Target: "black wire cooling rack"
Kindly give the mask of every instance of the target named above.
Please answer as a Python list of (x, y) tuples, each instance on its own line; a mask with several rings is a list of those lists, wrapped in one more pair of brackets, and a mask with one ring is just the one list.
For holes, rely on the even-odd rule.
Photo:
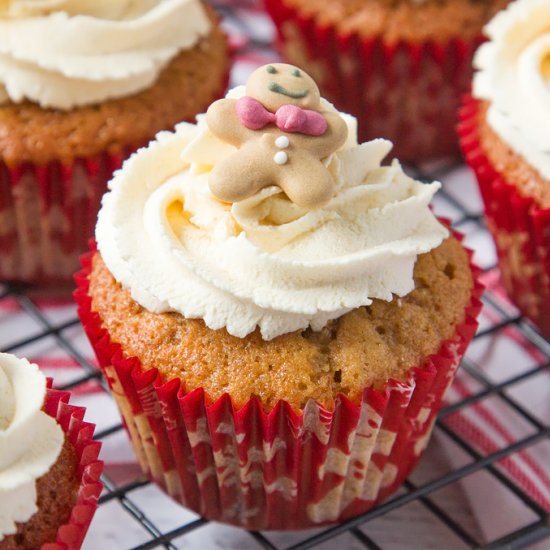
[[(540, 414), (528, 398), (529, 384), (550, 386), (550, 344), (506, 299), (500, 288), (492, 246), (483, 220), (479, 198), (465, 168), (453, 163), (421, 170), (411, 170), (418, 179), (444, 181), (435, 203), (435, 213), (451, 218), (456, 229), (465, 234), (467, 246), (487, 252), (475, 256), (487, 284), (480, 328), (462, 363), (459, 376), (463, 388), (440, 413), (427, 454), (432, 453), (436, 441), (443, 442), (446, 457), (425, 458), (396, 495), (368, 513), (332, 527), (288, 535), (240, 531), (239, 542), (226, 546), (222, 538), (215, 547), (280, 549), (335, 548), (425, 548), (423, 539), (412, 534), (405, 544), (378, 535), (381, 530), (398, 532), (403, 525), (403, 511), (415, 505), (423, 511), (421, 529), (441, 532), (431, 548), (550, 548), (550, 515), (535, 490), (514, 465), (516, 459), (529, 462), (525, 454), (542, 445), (550, 446), (550, 419)], [(78, 376), (60, 387), (76, 392), (93, 384), (108, 395), (107, 385), (96, 365), (75, 341), (75, 332), (83, 336), (73, 309), (66, 318), (53, 320), (31, 288), (22, 286), (0, 286), (0, 351), (24, 355), (26, 350), (47, 341), (79, 367)], [(115, 504), (143, 530), (140, 544), (105, 543), (101, 548), (189, 548), (187, 541), (194, 537), (192, 548), (214, 548), (213, 542), (201, 546), (199, 535), (212, 526), (208, 521), (183, 511), (186, 519), (165, 529), (146, 498), (138, 497), (144, 489), (157, 490), (138, 473), (120, 483), (107, 469), (102, 478), (105, 488), (99, 502), (99, 510)], [(498, 434), (501, 440), (489, 445), (468, 423), (468, 414), (478, 414), (484, 422), (491, 423), (490, 411), (514, 416), (515, 435)], [(475, 520), (464, 521), (464, 512), (444, 498), (445, 491), (460, 484), (469, 485), (470, 505), (479, 504)], [(251, 2), (222, 2), (219, 7), (231, 26), (250, 36), (254, 33), (245, 18), (239, 19), (239, 9), (245, 9)], [(96, 438), (105, 443), (124, 430), (118, 418), (113, 417), (113, 424), (96, 432)], [(254, 38), (240, 46), (247, 51), (270, 51), (270, 41)], [(497, 533), (491, 536), (478, 526), (495, 520), (496, 515), (505, 516)], [(503, 377), (498, 375), (498, 363), (513, 363), (513, 369)], [(6, 330), (17, 319), (17, 332)], [(545, 475), (550, 475), (550, 465), (542, 465)], [(427, 460), (429, 471), (419, 474)]]
[[(449, 468), (441, 475), (419, 482), (415, 478), (416, 471), (405, 483), (399, 494), (371, 511), (344, 523), (312, 533), (295, 534), (275, 542), (272, 533), (249, 532), (249, 541), (241, 539), (244, 548), (255, 548), (296, 550), (318, 547), (330, 548), (331, 541), (343, 548), (398, 548), (392, 545), (382, 546), (369, 535), (369, 524), (385, 516), (391, 529), (399, 529), (399, 523), (392, 524), (392, 515), (413, 503), (422, 506), (431, 516), (425, 528), (432, 529), (439, 523), (444, 526), (447, 534), (440, 538), (438, 548), (523, 548), (539, 542), (538, 548), (550, 548), (550, 514), (503, 465), (504, 461), (541, 443), (550, 444), (549, 418), (539, 418), (525, 403), (513, 396), (513, 389), (534, 378), (537, 384), (550, 384), (550, 344), (506, 301), (497, 284), (485, 292), (481, 326), (470, 348), (493, 348), (499, 340), (519, 349), (528, 351), (522, 364), (515, 365), (515, 375), (496, 382), (487, 374), (485, 365), (478, 362), (478, 354), (468, 352), (461, 366), (459, 379), (467, 377), (475, 383), (475, 391), (443, 408), (435, 427), (435, 437), (445, 437), (452, 446), (461, 452), (463, 464)], [(76, 315), (56, 323), (50, 319), (31, 288), (23, 286), (8, 286), (0, 288), (0, 303), (10, 301), (12, 305), (0, 320), (0, 327), (7, 327), (11, 317), (23, 315), (28, 318), (29, 335), (12, 335), (10, 343), (1, 338), (1, 351), (17, 353), (51, 338), (58, 349), (80, 366), (79, 377), (61, 387), (75, 392), (93, 382), (108, 393), (107, 385), (96, 365), (75, 343), (75, 330), (81, 330)], [(438, 502), (437, 493), (446, 487), (481, 473), (491, 478), (491, 482), (512, 495), (516, 507), (519, 502), (532, 519), (491, 540), (484, 540), (477, 529), (468, 528), (457, 519), (457, 515)], [(100, 509), (114, 501), (144, 529), (148, 540), (132, 548), (141, 550), (162, 547), (173, 549), (185, 547), (186, 537), (208, 527), (209, 521), (194, 517), (167, 531), (158, 527), (142, 499), (138, 504), (134, 498), (135, 493), (151, 484), (139, 475), (121, 484), (112, 479), (108, 471), (102, 478), (105, 488), (99, 502)], [(520, 416), (526, 425), (521, 436), (495, 451), (487, 453), (480, 449), (476, 438), (465, 437), (449, 419), (472, 408), (493, 401)], [(435, 210), (453, 215), (453, 226), (466, 234), (466, 242), (487, 236), (482, 217), (456, 196), (467, 195), (452, 180), (457, 167), (448, 165), (434, 170), (416, 171), (416, 177), (425, 180), (441, 179), (445, 182), (436, 202)], [(104, 442), (124, 428), (117, 420), (113, 425), (96, 432), (96, 438)], [(497, 275), (497, 267), (488, 264), (483, 270), (485, 279), (490, 280)], [(342, 534), (348, 534), (354, 544), (337, 542)], [(423, 548), (411, 540), (405, 548)], [(464, 174), (464, 168), (458, 168), (460, 174)], [(487, 509), (490, 516), (495, 510)]]

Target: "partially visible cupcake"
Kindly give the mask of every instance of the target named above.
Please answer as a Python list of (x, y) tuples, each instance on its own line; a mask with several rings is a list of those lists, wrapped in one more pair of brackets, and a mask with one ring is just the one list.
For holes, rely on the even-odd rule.
[(392, 145), (383, 139), (357, 145), (355, 120), (321, 99), (314, 81), (298, 67), (274, 63), (257, 69), (246, 84), (212, 105), (196, 125), (182, 124), (133, 155), (116, 175), (103, 202), (96, 232), (99, 250), (86, 257), (76, 293), (80, 317), (108, 379), (144, 471), (178, 501), (210, 519), (254, 529), (298, 529), (343, 520), (368, 509), (397, 489), (423, 452), (444, 393), (475, 330), (479, 294), (465, 249), (432, 214), (428, 204), (439, 183), (424, 185), (406, 176), (398, 163), (380, 165)]
[(92, 441), (94, 426), (83, 421), (84, 408), (68, 405), (69, 393), (50, 389), (50, 384), (35, 365), (7, 354), (0, 354), (0, 546), (2, 550), (37, 549), (41, 548), (77, 550), (81, 545), (94, 513), (102, 486), (99, 479), (103, 464), (97, 460), (100, 444)]
[(533, 321), (546, 336), (550, 337), (550, 78), (550, 0), (518, 0), (496, 16), (485, 28), (489, 41), (483, 45), (475, 56), (476, 72), (473, 85), (473, 96), (466, 99), (461, 115), (459, 130), (462, 146), (466, 159), (475, 172), (484, 202), (487, 222), (496, 244), (503, 283), (509, 295), (524, 315)]
[(468, 90), (472, 74), (471, 62), (473, 53), (481, 41), (482, 26), (509, 0), (263, 0), (276, 25), (281, 53), (289, 62), (301, 65), (315, 77), (324, 95), (340, 109), (357, 117), (361, 142), (381, 137), (393, 141), (395, 157), (416, 164), (424, 161), (459, 155), (455, 129), (461, 96)]
[(82, 0), (55, 0), (44, 2), (11, 0), (0, 5), (0, 280), (39, 282), (69, 280), (78, 265), (78, 258), (92, 235), (100, 200), (113, 171), (130, 152), (146, 143), (161, 129), (170, 129), (181, 120), (191, 120), (225, 90), (228, 71), (227, 44), (216, 17), (200, 0), (118, 0), (111, 2), (90, 2)]

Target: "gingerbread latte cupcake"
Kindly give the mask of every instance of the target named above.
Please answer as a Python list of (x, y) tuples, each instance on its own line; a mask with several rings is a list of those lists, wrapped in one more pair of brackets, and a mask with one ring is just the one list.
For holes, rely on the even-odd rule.
[(524, 315), (533, 321), (546, 336), (550, 337), (550, 162), (549, 138), (550, 112), (548, 70), (550, 51), (550, 2), (546, 0), (518, 0), (494, 18), (485, 29), (489, 39), (476, 54), (475, 63), (477, 70), (473, 85), (473, 96), (467, 99), (461, 114), (460, 134), (462, 147), (467, 161), (475, 171), (484, 203), (487, 222), (495, 241), (503, 283), (508, 294)]
[(0, 353), (0, 549), (10, 550), (47, 548), (77, 550), (81, 545), (94, 513), (102, 486), (99, 480), (103, 464), (97, 460), (100, 444), (92, 441), (94, 426), (82, 421), (84, 409), (68, 405), (69, 393), (51, 390), (51, 381), (47, 381), (36, 366), (23, 359)]
[(423, 185), (406, 176), (397, 162), (385, 167), (380, 163), (392, 146), (382, 139), (358, 145), (355, 120), (321, 99), (315, 82), (298, 67), (274, 63), (256, 70), (246, 84), (212, 105), (196, 125), (180, 124), (174, 133), (164, 133), (130, 159), (112, 181), (101, 210), (96, 233), (98, 248), (85, 258), (76, 296), (81, 320), (108, 379), (144, 471), (178, 501), (206, 517), (254, 529), (297, 529), (343, 520), (368, 509), (395, 490), (423, 453), (443, 396), (476, 325), (479, 291), (470, 267), (468, 253), (431, 212), (428, 203), (440, 184)]
[(212, 11), (199, 0), (176, 0), (91, 2), (80, 0), (53, 0), (46, 2), (11, 0), (0, 4), (0, 280), (39, 282), (70, 280), (88, 240), (92, 236), (101, 197), (113, 172), (130, 152), (148, 142), (159, 130), (172, 128), (180, 120), (191, 120), (225, 90), (228, 67), (226, 40)]

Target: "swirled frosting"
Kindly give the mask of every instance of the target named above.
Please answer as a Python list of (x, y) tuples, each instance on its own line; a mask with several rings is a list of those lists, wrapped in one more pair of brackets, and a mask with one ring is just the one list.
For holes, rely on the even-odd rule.
[(487, 118), (489, 125), (509, 147), (524, 158), (545, 178), (550, 180), (550, 141), (549, 137), (550, 119), (550, 0), (518, 0), (496, 15), (484, 30), (490, 41), (480, 47), (474, 59), (474, 64), (478, 70), (474, 78), (474, 96), (490, 102)]
[(11, 355), (0, 354), (0, 542), (5, 536), (17, 533), (16, 522), (22, 523), (28, 521), (37, 511), (36, 480), (46, 473), (55, 462), (61, 450), (64, 439), (63, 431), (56, 421), (41, 410), (44, 402), (46, 387), (45, 377), (41, 374), (37, 366)]
[(165, 65), (183, 49), (191, 47), (210, 30), (210, 22), (199, 0), (2, 0), (0, 4), (0, 103), (9, 100), (19, 102), (26, 99), (45, 107), (68, 109), (133, 94), (152, 85)]
[[(337, 194), (325, 207), (309, 211), (290, 202), (278, 187), (268, 187), (248, 199), (230, 205), (219, 201), (210, 192), (207, 177), (215, 164), (236, 150), (213, 136), (201, 116), (197, 125), (180, 124), (174, 133), (161, 133), (148, 147), (135, 154), (113, 178), (100, 213), (96, 233), (99, 250), (109, 270), (143, 307), (155, 312), (176, 311), (188, 318), (202, 318), (210, 329), (226, 328), (230, 334), (243, 337), (259, 327), (264, 340), (307, 327), (320, 330), (327, 322), (359, 306), (372, 303), (373, 297), (391, 301), (394, 294), (402, 296), (413, 290), (413, 269), (416, 256), (438, 246), (448, 233), (434, 217), (427, 205), (440, 183), (422, 184), (406, 176), (397, 161), (383, 167), (380, 163), (392, 147), (389, 141), (377, 140), (357, 145), (355, 119), (344, 115), (349, 131), (345, 146), (324, 161), (337, 183)], [(236, 98), (245, 92), (236, 88), (230, 95)]]

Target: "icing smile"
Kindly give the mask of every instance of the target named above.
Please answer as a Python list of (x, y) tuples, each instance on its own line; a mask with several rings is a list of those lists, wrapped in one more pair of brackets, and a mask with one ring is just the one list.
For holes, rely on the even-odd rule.
[(307, 89), (302, 91), (296, 92), (288, 90), (279, 84), (272, 81), (269, 85), (269, 90), (276, 93), (290, 97), (295, 99), (299, 99), (303, 98), (307, 96), (309, 92)]

